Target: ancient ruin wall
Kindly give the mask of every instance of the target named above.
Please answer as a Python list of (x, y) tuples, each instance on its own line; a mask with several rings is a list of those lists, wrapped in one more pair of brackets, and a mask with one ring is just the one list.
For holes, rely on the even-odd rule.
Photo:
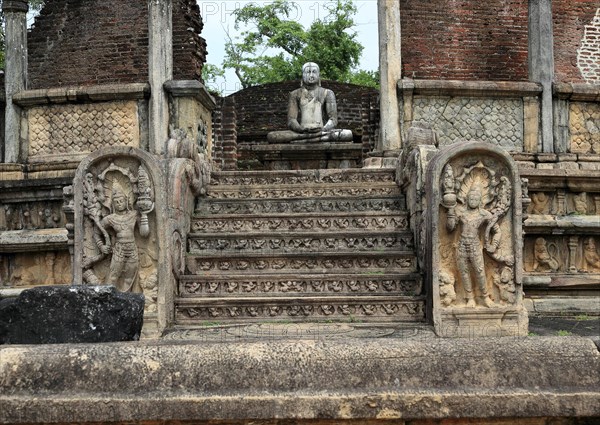
[(492, 0), (483, 2), (479, 0), (447, 1), (425, 2), (421, 0), (400, 0), (402, 37), (402, 53), (403, 77), (423, 79), (494, 80), (509, 80), (526, 81), (528, 77), (528, 0)]
[[(299, 81), (287, 81), (285, 82), (267, 84), (248, 88), (222, 98), (218, 98), (217, 108), (213, 113), (214, 145), (214, 158), (219, 162), (233, 166), (237, 156), (236, 147), (237, 143), (266, 143), (267, 132), (285, 129), (287, 124), (287, 109), (289, 93), (299, 87)], [(352, 130), (356, 139), (360, 138), (366, 148), (372, 149), (378, 137), (379, 125), (379, 95), (376, 89), (331, 81), (323, 81), (323, 87), (333, 90), (336, 96), (339, 120), (338, 127)]]
[(206, 41), (200, 35), (203, 28), (203, 23), (200, 14), (200, 10), (195, 0), (178, 0), (174, 2), (173, 11), (173, 79), (178, 80), (201, 79), (202, 68), (206, 60), (207, 50)]
[[(47, 0), (28, 37), (29, 59), (29, 88), (46, 88), (64, 86), (144, 82), (148, 80), (148, 10), (146, 1), (92, 0)], [(199, 35), (202, 25), (199, 9), (193, 0), (178, 0), (174, 2), (173, 15), (174, 79), (199, 79), (206, 54), (206, 43)]]
[[(553, 6), (554, 44), (555, 76), (556, 82), (569, 82), (599, 84), (600, 80), (600, 38), (600, 3), (596, 0), (554, 0)], [(595, 63), (595, 68), (590, 66)]]

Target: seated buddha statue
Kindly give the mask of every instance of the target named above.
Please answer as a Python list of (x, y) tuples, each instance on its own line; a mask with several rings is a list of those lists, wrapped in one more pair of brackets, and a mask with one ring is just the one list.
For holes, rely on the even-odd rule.
[(271, 143), (302, 142), (332, 142), (353, 141), (353, 136), (351, 130), (337, 129), (337, 106), (334, 92), (321, 86), (319, 66), (315, 63), (309, 62), (303, 65), (301, 87), (291, 92), (289, 96), (287, 125), (289, 130), (274, 131), (267, 134), (267, 140)]

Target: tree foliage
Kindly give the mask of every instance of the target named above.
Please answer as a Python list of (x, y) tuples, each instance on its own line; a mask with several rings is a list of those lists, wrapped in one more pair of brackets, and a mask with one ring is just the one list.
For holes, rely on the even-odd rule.
[[(2, 2), (4, 1), (0, 0), (0, 69), (4, 69), (5, 57), (5, 35), (4, 30), (5, 26), (4, 15), (1, 10), (2, 10)], [(43, 6), (45, 0), (28, 0), (29, 6), (31, 11), (38, 12)]]
[(242, 25), (252, 29), (242, 31), (240, 41), (229, 38), (225, 48), (224, 68), (232, 68), (244, 88), (260, 84), (301, 78), (301, 65), (309, 61), (319, 63), (322, 78), (346, 82), (360, 82), (367, 85), (376, 86), (375, 73), (364, 71), (356, 71), (363, 47), (356, 39), (357, 35), (353, 28), (355, 24), (353, 17), (357, 10), (351, 0), (341, 0), (325, 3), (327, 14), (324, 19), (316, 19), (307, 30), (300, 23), (290, 18), (295, 8), (290, 0), (276, 0), (272, 3), (261, 6), (251, 3), (235, 11), (235, 29), (239, 30)]

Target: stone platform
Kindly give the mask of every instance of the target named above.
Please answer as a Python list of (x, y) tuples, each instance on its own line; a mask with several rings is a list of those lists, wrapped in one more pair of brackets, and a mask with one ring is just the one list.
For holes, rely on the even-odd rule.
[(591, 424), (600, 421), (600, 353), (593, 339), (577, 337), (515, 337), (450, 340), (431, 337), (427, 335), (385, 338), (335, 338), (323, 332), (318, 336), (223, 343), (195, 340), (75, 345), (13, 346), (0, 348), (0, 423), (136, 423), (146, 421), (179, 421), (241, 423), (269, 421), (273, 423), (370, 423), (419, 424), (445, 423), (460, 424)]
[(337, 169), (360, 168), (362, 164), (363, 150), (363, 145), (358, 143), (330, 142), (292, 142), (281, 144), (270, 144), (260, 143), (254, 144), (238, 143), (238, 152), (240, 156), (238, 163), (238, 168), (243, 169), (247, 168), (255, 170), (295, 170), (318, 169)]

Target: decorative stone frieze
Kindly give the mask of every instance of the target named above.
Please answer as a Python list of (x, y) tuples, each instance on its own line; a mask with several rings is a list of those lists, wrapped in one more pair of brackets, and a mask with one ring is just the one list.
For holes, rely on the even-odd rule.
[(415, 96), (414, 101), (413, 120), (429, 122), (438, 135), (440, 146), (447, 146), (462, 140), (480, 140), (510, 150), (523, 151), (523, 99), (500, 99), (456, 97), (429, 97)]
[(215, 305), (208, 307), (188, 305), (179, 305), (176, 314), (177, 319), (182, 323), (192, 320), (222, 320), (226, 321), (246, 319), (282, 319), (294, 321), (307, 320), (324, 320), (343, 317), (348, 319), (355, 318), (369, 318), (381, 321), (399, 320), (410, 321), (422, 321), (425, 309), (424, 302), (406, 301), (402, 302), (396, 301), (376, 299), (359, 303), (348, 300), (323, 300), (316, 304), (306, 304), (299, 302), (284, 304), (274, 298), (266, 306), (256, 303), (244, 305), (239, 303), (227, 305)]
[(432, 299), (433, 320), (436, 333), (441, 336), (458, 337), (504, 335), (527, 335), (527, 313), (522, 303), (523, 295), (522, 286), (521, 183), (514, 161), (502, 149), (483, 143), (471, 142), (455, 145), (441, 150), (430, 162), (427, 171), (427, 195), (429, 212), (427, 218), (427, 281)]
[(582, 102), (570, 102), (569, 107), (570, 150), (572, 153), (581, 153), (585, 154), (589, 153), (600, 154), (600, 103)]
[(49, 156), (56, 157), (70, 158), (78, 154), (86, 154), (104, 148), (123, 145), (133, 147), (140, 147), (140, 134), (137, 101), (118, 101), (114, 102), (39, 106), (31, 108), (28, 112), (29, 138), (29, 160), (48, 161)]
[(368, 228), (389, 231), (398, 231), (407, 230), (409, 225), (406, 214), (395, 213), (382, 214), (375, 216), (370, 216), (366, 214), (358, 215), (357, 214), (341, 217), (330, 217), (326, 216), (316, 217), (307, 216), (303, 217), (291, 218), (285, 216), (273, 217), (252, 216), (242, 217), (226, 220), (219, 217), (203, 217), (192, 221), (192, 232), (220, 233), (231, 233), (235, 231), (251, 232), (262, 231), (268, 232), (287, 229), (297, 232), (328, 231), (364, 230)]

